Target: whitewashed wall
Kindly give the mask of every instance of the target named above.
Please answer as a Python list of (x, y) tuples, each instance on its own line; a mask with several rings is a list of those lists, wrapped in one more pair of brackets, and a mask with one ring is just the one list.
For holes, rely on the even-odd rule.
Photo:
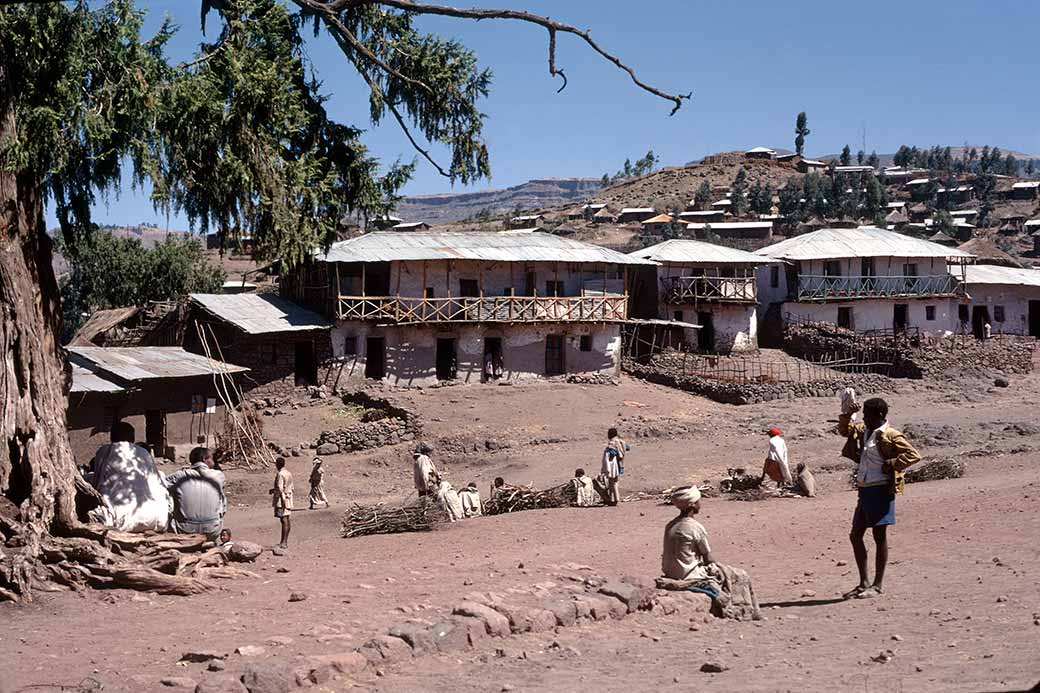
[[(1029, 332), (1029, 300), (1040, 301), (1040, 287), (1031, 286), (982, 284), (969, 284), (966, 289), (971, 297), (971, 306), (983, 305), (987, 307), (993, 332), (1026, 336)], [(995, 320), (995, 306), (1004, 306), (1005, 318), (1003, 324)]]
[[(851, 307), (853, 315), (853, 326), (856, 331), (863, 331), (879, 329), (892, 329), (894, 322), (894, 305), (899, 304), (908, 304), (908, 324), (924, 332), (934, 332), (955, 331), (959, 325), (957, 299), (945, 298), (924, 298), (920, 299), (860, 299), (852, 301), (819, 303), (799, 302), (783, 302), (782, 311), (797, 319), (827, 322), (837, 324), (839, 307)], [(926, 306), (935, 306), (935, 320), (926, 320)]]

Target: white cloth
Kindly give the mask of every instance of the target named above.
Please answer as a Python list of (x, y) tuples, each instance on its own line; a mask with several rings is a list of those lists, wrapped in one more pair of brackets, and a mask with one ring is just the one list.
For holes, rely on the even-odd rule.
[(706, 557), (711, 553), (706, 531), (702, 525), (690, 517), (680, 516), (667, 524), (664, 535), (662, 561), (662, 572), (664, 576), (675, 580), (700, 579), (708, 577)]
[(89, 513), (89, 517), (93, 520), (125, 532), (141, 532), (149, 530), (164, 531), (168, 523), (169, 505), (168, 494), (154, 460), (146, 449), (129, 442), (120, 442), (103, 445), (95, 455), (94, 471), (89, 478), (102, 497), (102, 505)]
[(785, 440), (780, 436), (772, 436), (769, 440), (769, 446), (768, 459), (777, 462), (780, 467), (784, 483), (789, 485), (792, 481), (788, 458), (788, 448)]
[(464, 488), (458, 494), (461, 501), (463, 512), (463, 516), (466, 518), (474, 517), (482, 515), (482, 507), (479, 492), (474, 489)]
[(685, 510), (691, 507), (701, 499), (701, 493), (696, 485), (689, 486), (675, 489), (668, 500), (675, 506), (681, 510)]
[(841, 414), (850, 415), (857, 411), (858, 407), (857, 397), (854, 388), (850, 387), (846, 387), (842, 392), (840, 396), (841, 402)]
[(421, 496), (432, 494), (435, 490), (430, 480), (432, 474), (437, 474), (437, 470), (431, 459), (426, 454), (421, 454), (414, 458), (413, 471), (414, 482), (417, 493)]
[(885, 473), (883, 466), (885, 461), (877, 447), (878, 438), (888, 427), (887, 421), (868, 435), (865, 431), (859, 464), (857, 470), (857, 486), (862, 487), (881, 486), (889, 483), (889, 475)]
[(441, 481), (438, 485), (435, 492), (437, 501), (447, 514), (449, 522), (454, 522), (465, 518), (462, 502), (459, 495), (447, 481)]
[(586, 475), (572, 479), (572, 484), (576, 490), (576, 503), (578, 507), (589, 507), (595, 504), (596, 494), (592, 479)]
[(620, 476), (619, 466), (625, 455), (625, 444), (619, 437), (611, 438), (604, 450), (601, 467), (601, 474), (609, 479), (616, 478)]
[(272, 502), (273, 507), (276, 509), (291, 511), (294, 507), (294, 486), (292, 474), (284, 467), (277, 471), (274, 483), (274, 491)]

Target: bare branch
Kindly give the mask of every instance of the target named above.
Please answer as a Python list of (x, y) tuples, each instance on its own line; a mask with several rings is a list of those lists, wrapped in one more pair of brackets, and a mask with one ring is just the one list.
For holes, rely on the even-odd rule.
[[(504, 19), (520, 21), (541, 26), (550, 31), (550, 71), (555, 70), (554, 41), (555, 32), (569, 33), (580, 38), (597, 53), (626, 73), (637, 86), (647, 92), (674, 104), (669, 115), (674, 115), (681, 107), (684, 100), (690, 100), (692, 93), (670, 94), (648, 84), (639, 79), (634, 70), (617, 57), (600, 46), (591, 36), (590, 32), (570, 25), (554, 21), (549, 18), (524, 11), (501, 9), (466, 9), (420, 3), (409, 0), (337, 0), (327, 3), (316, 0), (294, 0), (325, 13), (367, 5), (380, 5), (418, 14), (435, 15), (477, 20), (490, 19)], [(558, 69), (553, 75), (562, 74)]]
[(562, 92), (567, 85), (567, 79), (562, 69), (557, 69), (555, 64), (556, 30), (549, 28), (549, 47), (548, 51), (549, 69), (550, 76), (559, 76), (563, 79), (563, 83), (557, 91), (557, 93)]

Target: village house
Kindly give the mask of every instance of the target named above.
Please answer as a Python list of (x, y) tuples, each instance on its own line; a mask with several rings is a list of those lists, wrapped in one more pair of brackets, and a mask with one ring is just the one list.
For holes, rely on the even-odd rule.
[(725, 217), (725, 212), (721, 210), (706, 210), (702, 211), (685, 211), (679, 214), (679, 220), (688, 223), (697, 223), (695, 222), (709, 223), (722, 222)]
[(592, 220), (594, 224), (609, 223), (615, 223), (618, 217), (607, 207), (605, 206), (592, 214)]
[(520, 215), (511, 217), (508, 224), (508, 228), (515, 229), (519, 229), (537, 227), (544, 223), (544, 216), (540, 214), (533, 214), (531, 215)]
[(686, 231), (692, 235), (703, 236), (709, 232), (723, 239), (736, 240), (762, 240), (771, 238), (773, 231), (773, 221), (755, 221), (751, 222), (691, 223), (686, 224)]
[(617, 217), (617, 223), (642, 222), (658, 214), (656, 210), (652, 207), (640, 208), (630, 208), (626, 207), (621, 210)]
[[(251, 396), (268, 396), (288, 393), (297, 386), (326, 384), (334, 385), (338, 375), (333, 362), (329, 335), (332, 325), (318, 314), (277, 295), (266, 293), (229, 295), (213, 294), (191, 294), (189, 298), (190, 314), (184, 336), (184, 346), (187, 350), (247, 367), (250, 372), (240, 380), (244, 393)], [(313, 291), (312, 287), (302, 287), (303, 292)]]
[(749, 159), (767, 159), (765, 160), (773, 159), (776, 155), (776, 151), (766, 147), (759, 146), (745, 152), (745, 157)]
[(1040, 181), (1025, 181), (1012, 184), (1011, 189), (1011, 198), (1017, 200), (1033, 200), (1037, 199), (1040, 188)]
[(1023, 230), (1026, 219), (1026, 214), (1013, 211), (1003, 214), (1000, 218), (1000, 225), (998, 229), (1001, 233), (1017, 233)]
[(928, 195), (932, 182), (930, 178), (925, 177), (913, 179), (907, 182), (903, 188), (910, 192), (912, 200), (919, 201), (925, 199)]
[(772, 313), (790, 321), (827, 322), (860, 332), (881, 330), (891, 332), (916, 328), (921, 331), (938, 332), (954, 329), (957, 325), (957, 304), (963, 297), (963, 266), (972, 261), (972, 256), (956, 249), (882, 229), (862, 227), (855, 229), (823, 229), (791, 238), (755, 251), (757, 255), (786, 262), (786, 270), (764, 281), (761, 268), (759, 272), (759, 296), (761, 304), (773, 306)]
[(644, 232), (649, 233), (663, 233), (670, 230), (674, 221), (673, 217), (667, 214), (660, 214), (641, 222), (641, 226)]
[(796, 168), (799, 172), (803, 173), (818, 172), (824, 170), (828, 167), (827, 163), (823, 161), (801, 158), (796, 164)]
[(977, 336), (981, 336), (979, 326), (990, 323), (992, 334), (1007, 334), (1040, 337), (1040, 270), (1017, 268), (986, 264), (978, 264), (965, 267), (965, 286), (970, 299), (970, 316), (967, 312), (969, 305), (962, 305), (961, 320), (964, 324), (969, 322)]
[(403, 222), (393, 226), (390, 230), (401, 232), (411, 232), (429, 230), (430, 228), (429, 224), (422, 222)]
[(505, 379), (577, 374), (615, 376), (619, 373), (621, 324), (629, 317), (625, 278), (629, 267), (653, 263), (555, 235), (535, 232), (467, 233), (369, 234), (340, 242), (286, 279), (282, 289), (293, 299), (323, 313), (335, 322), (331, 337), (334, 360), (344, 375), (386, 380), (398, 386), (429, 385), (444, 380), (481, 381), (488, 364)]
[(963, 204), (974, 198), (974, 186), (966, 185), (950, 187), (941, 187), (936, 190), (937, 203), (941, 206), (955, 204)]
[(974, 223), (974, 222), (978, 216), (978, 210), (974, 209), (967, 209), (963, 210), (956, 210), (950, 211), (951, 217), (955, 219), (963, 219), (970, 223)]
[[(78, 464), (87, 464), (100, 446), (108, 442), (112, 423), (126, 421), (134, 426), (139, 441), (157, 456), (173, 459), (182, 456), (186, 448), (211, 442), (222, 421), (224, 406), (218, 383), (237, 382), (249, 369), (189, 352), (179, 347), (94, 347), (72, 346), (67, 349), (73, 377), (67, 407), (67, 422), (72, 450)], [(229, 385), (224, 392), (234, 389)]]
[(633, 287), (633, 310), (639, 313), (638, 317), (653, 318), (698, 325), (699, 329), (684, 329), (684, 341), (701, 352), (718, 353), (757, 349), (757, 289), (756, 268), (770, 264), (779, 269), (778, 263), (742, 250), (694, 240), (674, 239), (631, 253), (633, 257), (654, 261), (659, 265), (639, 268), (637, 276), (643, 280), (636, 285), (649, 296), (643, 296)]
[(906, 228), (909, 223), (909, 218), (900, 207), (888, 213), (885, 217), (885, 222), (888, 229), (900, 231)]
[(373, 228), (380, 230), (386, 230), (404, 222), (403, 219), (391, 214), (386, 214), (377, 217), (370, 222)]

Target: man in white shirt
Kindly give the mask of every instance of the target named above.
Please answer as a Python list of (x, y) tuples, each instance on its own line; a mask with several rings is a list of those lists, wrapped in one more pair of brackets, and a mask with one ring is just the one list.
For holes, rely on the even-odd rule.
[(705, 579), (710, 576), (709, 567), (715, 563), (708, 540), (705, 528), (692, 517), (699, 513), (701, 494), (696, 486), (677, 488), (670, 497), (670, 502), (680, 510), (680, 515), (668, 523), (664, 533), (662, 559), (662, 572), (664, 576), (673, 580), (694, 580)]
[(275, 462), (277, 471), (273, 487), (270, 492), (273, 496), (272, 503), (274, 510), (274, 516), (279, 519), (281, 527), (280, 541), (276, 548), (286, 549), (291, 529), (291, 513), (294, 507), (294, 487), (292, 473), (285, 467), (286, 463), (285, 457), (278, 457)]
[(482, 515), (482, 504), (476, 482), (470, 482), (466, 487), (459, 491), (459, 495), (462, 505), (464, 518), (476, 517)]
[(626, 445), (616, 428), (612, 427), (608, 431), (608, 442), (603, 452), (601, 468), (601, 475), (605, 481), (606, 491), (604, 499), (607, 505), (617, 506), (619, 502), (619, 480), (626, 450)]
[(439, 477), (438, 470), (428, 455), (432, 450), (426, 443), (420, 443), (413, 452), (413, 480), (417, 494), (421, 497), (433, 494), (436, 489), (436, 481)]
[(773, 428), (768, 431), (769, 439), (769, 448), (763, 471), (762, 480), (764, 481), (767, 476), (778, 484), (788, 486), (792, 485), (792, 477), (789, 465), (787, 444), (782, 435), (782, 431), (778, 428)]
[(110, 434), (111, 443), (100, 447), (93, 460), (92, 471), (86, 475), (87, 479), (98, 491), (102, 498), (102, 505), (87, 514), (92, 520), (125, 532), (165, 531), (168, 520), (168, 496), (162, 477), (151, 454), (144, 448), (134, 444), (135, 432), (133, 426), (127, 422), (119, 421), (113, 425)]
[(576, 495), (576, 505), (579, 507), (589, 507), (595, 505), (595, 490), (592, 479), (587, 476), (583, 468), (577, 468), (571, 483), (575, 489)]

